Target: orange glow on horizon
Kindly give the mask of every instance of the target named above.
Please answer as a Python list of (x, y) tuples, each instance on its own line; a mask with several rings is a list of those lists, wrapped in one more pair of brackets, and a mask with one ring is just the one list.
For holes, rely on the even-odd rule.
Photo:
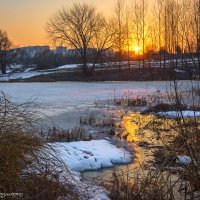
[[(45, 31), (45, 26), (49, 18), (56, 13), (57, 10), (64, 8), (70, 8), (74, 3), (79, 2), (83, 2), (78, 0), (36, 0), (0, 0), (0, 29), (1, 29), (7, 32), (10, 39), (15, 46), (24, 46), (47, 45), (51, 45), (49, 40)], [(116, 4), (116, 0), (85, 0), (86, 3), (92, 4), (96, 7), (98, 11), (102, 12), (106, 16), (110, 17), (113, 13), (114, 8)], [(129, 5), (131, 5), (132, 0), (128, 0), (125, 2)], [(148, 0), (152, 2), (156, 0), (154, 0)]]
[[(59, 9), (66, 8), (70, 8), (74, 2), (78, 2), (78, 0), (56, 0), (58, 1), (52, 0), (16, 0), (0, 0), (0, 29), (1, 29), (7, 32), (10, 39), (16, 47), (21, 46), (19, 47), (25, 46), (46, 45), (51, 46), (51, 42), (47, 37), (45, 30), (45, 26), (50, 17), (54, 15)], [(113, 8), (115, 4), (115, 0), (109, 0), (111, 1), (104, 0), (98, 1), (100, 0), (88, 0), (85, 2), (95, 5), (99, 11), (105, 13), (103, 14), (108, 15)]]

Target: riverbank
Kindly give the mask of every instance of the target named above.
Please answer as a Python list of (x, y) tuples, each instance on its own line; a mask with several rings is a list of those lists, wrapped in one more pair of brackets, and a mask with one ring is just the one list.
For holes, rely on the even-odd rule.
[(192, 78), (190, 74), (188, 72), (184, 71), (178, 71), (172, 70), (169, 68), (157, 68), (159, 67), (154, 68), (150, 67), (152, 68), (130, 68), (132, 69), (125, 68), (120, 70), (116, 68), (117, 69), (101, 70), (96, 70), (92, 76), (87, 75), (80, 71), (61, 71), (48, 73), (44, 73), (42, 74), (29, 77), (25, 77), (6, 79), (0, 79), (0, 82), (47, 82), (70, 81), (82, 81), (87, 82), (110, 81), (168, 81), (172, 80), (176, 77), (176, 80), (189, 80)]

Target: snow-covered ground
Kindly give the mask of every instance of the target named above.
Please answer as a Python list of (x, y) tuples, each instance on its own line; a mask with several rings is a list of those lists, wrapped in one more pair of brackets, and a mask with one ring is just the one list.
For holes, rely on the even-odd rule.
[[(0, 77), (0, 81), (7, 81), (19, 79), (24, 79), (33, 77), (37, 76), (50, 74), (52, 73), (59, 72), (59, 73), (73, 70), (80, 67), (82, 65), (78, 64), (66, 64), (68, 65), (63, 65), (52, 69), (40, 70), (36, 70), (35, 68), (31, 67), (26, 68), (25, 66), (21, 65), (13, 65), (8, 68), (10, 69), (7, 69), (7, 74), (2, 75), (1, 73)], [(96, 67), (104, 66), (105, 65), (107, 67), (108, 63), (104, 63), (102, 64), (96, 64)], [(111, 66), (115, 66), (118, 64), (114, 62), (110, 63), (109, 62), (110, 67)], [(92, 66), (93, 65), (89, 63), (88, 66)], [(123, 62), (122, 65), (126, 63)], [(16, 71), (17, 69), (17, 73)]]
[[(57, 72), (62, 72), (66, 71), (70, 69), (74, 69), (80, 66), (76, 64), (72, 64), (70, 65), (66, 65), (51, 69), (43, 70), (36, 70), (35, 68), (31, 67), (26, 67), (22, 65), (11, 65), (7, 70), (7, 74), (1, 74), (0, 77), (0, 81), (7, 81), (19, 79), (24, 79), (33, 77), (43, 75), (45, 75)], [(15, 71), (18, 70), (17, 72)]]
[[(14, 65), (10, 66), (8, 70), (7, 69), (7, 74), (2, 75), (1, 73), (0, 77), (0, 81), (7, 81), (19, 79), (24, 79), (33, 77), (43, 75), (45, 75), (58, 72), (59, 73), (65, 72), (71, 70), (75, 70), (73, 69), (78, 68), (82, 65), (74, 64), (67, 64), (69, 65), (65, 65), (57, 67), (52, 69), (40, 70), (36, 70), (35, 68), (31, 67), (29, 67), (27, 68), (21, 65)], [(92, 67), (92, 64), (88, 64), (89, 66), (91, 65)], [(18, 70), (17, 72), (14, 70)]]
[(25, 72), (11, 73), (6, 74), (4, 75), (0, 75), (0, 81), (6, 81), (20, 79), (24, 79), (33, 77), (37, 76), (42, 75), (53, 73), (54, 72), (46, 72), (32, 71), (28, 72), (30, 71), (27, 72), (25, 69)]
[[(82, 65), (78, 64), (69, 64), (60, 66), (52, 69), (40, 70), (36, 70), (35, 68), (31, 67), (27, 67), (22, 65), (16, 64), (8, 67), (7, 72), (9, 74), (1, 75), (0, 76), (0, 81), (6, 81), (18, 79), (23, 79), (30, 78), (36, 76), (48, 74), (58, 72), (70, 71), (80, 67)], [(101, 70), (107, 68), (111, 69), (115, 69), (118, 65), (120, 63), (116, 62), (105, 62), (103, 63), (97, 63), (96, 66), (97, 70)], [(145, 61), (145, 64), (150, 64), (152, 68), (153, 67), (160, 67), (160, 61)], [(130, 61), (130, 67), (133, 68), (139, 68), (139, 66), (138, 61)], [(122, 63), (121, 61), (121, 66), (124, 68), (129, 68), (129, 62), (127, 61), (123, 61)], [(192, 63), (197, 60), (186, 59), (185, 61), (192, 64)], [(166, 60), (165, 62), (166, 64), (168, 64), (172, 62), (174, 62), (177, 60)], [(184, 71), (179, 69), (175, 69), (175, 72), (179, 73), (186, 72)], [(92, 63), (88, 63), (88, 66), (92, 66), (93, 65)], [(182, 63), (181, 60), (178, 60), (178, 63)], [(162, 63), (163, 65), (164, 61), (161, 61), (161, 65)], [(142, 62), (140, 64), (142, 67)], [(17, 73), (16, 71), (17, 69)]]
[(53, 143), (49, 144), (53, 149), (58, 157), (65, 163), (70, 170), (71, 171), (76, 173), (91, 170), (97, 170), (103, 168), (113, 167), (115, 163), (116, 164), (123, 164), (132, 162), (132, 158), (131, 154), (124, 149), (123, 148), (119, 148), (109, 142), (110, 141), (104, 140), (93, 140), (91, 141), (83, 141), (73, 142)]
[(65, 142), (61, 143), (50, 143), (45, 146), (48, 148), (44, 148), (41, 152), (42, 158), (47, 157), (48, 162), (45, 161), (41, 163), (39, 167), (44, 170), (46, 169), (43, 165), (48, 165), (48, 168), (52, 168), (53, 172), (58, 175), (59, 181), (65, 185), (67, 184), (74, 188), (72, 189), (81, 197), (78, 199), (97, 200), (109, 200), (107, 191), (104, 187), (97, 186), (93, 183), (86, 182), (82, 182), (81, 177), (81, 172), (91, 170), (95, 170), (103, 168), (111, 167), (115, 164), (124, 164), (132, 162), (132, 155), (123, 148), (119, 148), (112, 144), (106, 140), (93, 140), (91, 141)]

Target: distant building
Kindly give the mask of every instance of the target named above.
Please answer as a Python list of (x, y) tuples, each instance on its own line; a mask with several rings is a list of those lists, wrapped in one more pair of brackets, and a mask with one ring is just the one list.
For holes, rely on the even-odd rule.
[(69, 54), (67, 47), (58, 46), (58, 48), (57, 46), (55, 50), (54, 51), (55, 53), (60, 55), (64, 56), (68, 54)]
[(48, 46), (28, 46), (26, 47), (22, 47), (17, 49), (20, 50), (21, 54), (22, 57), (26, 57), (27, 59), (27, 57), (32, 59), (33, 58), (38, 55), (39, 55), (45, 51), (51, 50), (50, 49), (50, 47)]

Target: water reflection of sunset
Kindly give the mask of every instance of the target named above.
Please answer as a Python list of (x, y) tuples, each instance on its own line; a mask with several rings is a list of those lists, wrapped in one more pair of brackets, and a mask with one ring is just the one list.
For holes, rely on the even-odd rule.
[(139, 113), (134, 113), (130, 112), (125, 116), (123, 117), (122, 122), (123, 131), (122, 135), (125, 136), (126, 136), (126, 140), (131, 143), (132, 148), (133, 147), (135, 154), (135, 156), (137, 160), (134, 165), (135, 167), (139, 167), (144, 161), (144, 155), (142, 151), (142, 147), (141, 149), (137, 144), (140, 140), (141, 135), (143, 134), (142, 131), (145, 126), (156, 117), (152, 115), (142, 115)]
[(124, 129), (124, 136), (126, 133), (127, 137), (126, 138), (128, 142), (138, 142), (139, 140), (139, 134), (141, 137), (142, 131), (147, 124), (156, 118), (154, 115), (142, 115), (138, 113), (129, 113), (128, 115), (124, 116), (122, 123), (122, 125)]

